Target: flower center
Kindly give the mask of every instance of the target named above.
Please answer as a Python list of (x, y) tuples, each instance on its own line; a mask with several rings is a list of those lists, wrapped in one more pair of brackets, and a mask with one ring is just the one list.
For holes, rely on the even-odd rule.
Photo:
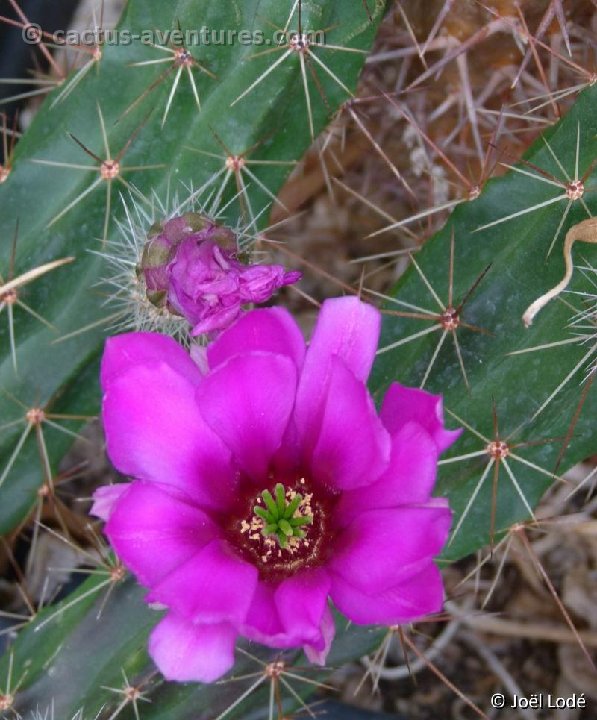
[(306, 479), (302, 477), (287, 484), (279, 482), (256, 495), (252, 492), (229, 524), (230, 539), (241, 555), (258, 568), (263, 578), (278, 581), (307, 566), (312, 567), (322, 564), (326, 541), (326, 519), (329, 501), (325, 498), (316, 499)]
[(283, 548), (296, 543), (305, 537), (303, 526), (313, 524), (313, 517), (310, 513), (310, 497), (305, 498), (293, 490), (287, 491), (282, 484), (278, 483), (275, 487), (275, 498), (268, 489), (264, 490), (253, 509), (254, 526), (261, 525), (261, 534), (266, 538), (273, 537), (277, 542), (279, 547)]

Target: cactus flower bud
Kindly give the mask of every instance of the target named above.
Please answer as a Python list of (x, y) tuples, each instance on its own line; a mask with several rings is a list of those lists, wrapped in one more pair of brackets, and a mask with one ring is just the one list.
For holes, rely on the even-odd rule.
[(243, 304), (266, 302), (281, 287), (298, 281), (302, 275), (298, 272), (288, 272), (280, 265), (246, 265), (238, 259), (236, 239), (232, 230), (198, 213), (187, 213), (151, 227), (142, 255), (139, 270), (145, 284), (146, 296), (151, 303), (160, 308), (166, 307), (171, 313), (182, 316), (193, 326), (192, 335), (220, 332), (240, 316)]

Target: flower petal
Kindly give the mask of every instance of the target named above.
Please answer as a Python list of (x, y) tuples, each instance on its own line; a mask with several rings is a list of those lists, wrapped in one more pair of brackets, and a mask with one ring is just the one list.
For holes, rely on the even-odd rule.
[(170, 573), (159, 585), (153, 587), (146, 600), (151, 603), (155, 602), (163, 604), (181, 616), (202, 624), (226, 622), (237, 624), (244, 622), (250, 604), (257, 584), (258, 570), (234, 554), (224, 540), (215, 540), (207, 545), (195, 555)]
[(426, 430), (416, 422), (408, 422), (391, 438), (391, 453), (388, 467), (381, 477), (372, 485), (343, 493), (334, 511), (334, 519), (338, 527), (344, 527), (359, 514), (370, 509), (390, 508), (410, 504), (424, 504), (429, 500), (436, 480), (438, 449), (434, 441)]
[(215, 309), (208, 309), (205, 313), (205, 317), (194, 323), (191, 334), (194, 338), (202, 334), (218, 332), (226, 328), (237, 319), (241, 312), (241, 307), (239, 303), (235, 303), (227, 306), (219, 306)]
[(440, 552), (446, 541), (450, 526), (451, 514), (445, 502), (436, 499), (433, 505), (392, 509), (370, 510), (361, 514), (344, 530), (337, 536), (328, 568), (333, 574), (341, 576), (345, 581), (367, 593), (382, 592), (396, 585), (404, 579), (418, 573), (422, 562), (426, 562)]
[(102, 389), (107, 389), (108, 385), (112, 380), (136, 365), (158, 360), (164, 362), (194, 385), (198, 384), (201, 380), (201, 375), (188, 353), (175, 341), (170, 337), (155, 333), (141, 332), (123, 334), (111, 337), (106, 340), (104, 352), (102, 359), (100, 376)]
[(105, 528), (105, 532), (117, 554), (126, 566), (136, 574), (142, 584), (149, 586), (160, 581), (167, 575), (202, 549), (205, 544), (217, 537), (220, 531), (210, 518), (197, 507), (186, 503), (170, 494), (167, 487), (138, 481), (131, 484), (115, 505), (110, 518)]
[(207, 376), (197, 390), (197, 400), (202, 414), (212, 428), (230, 449), (240, 468), (257, 481), (264, 480), (273, 455), (279, 447), (287, 425), (294, 402), (296, 389), (296, 368), (288, 357), (266, 353), (249, 353), (230, 359)]
[(291, 477), (296, 471), (296, 469), (302, 465), (302, 454), (295, 422), (293, 417), (291, 416), (283, 437), (280, 446), (273, 459), (271, 469), (274, 475)]
[(388, 390), (384, 398), (380, 412), (380, 417), (389, 432), (393, 435), (404, 425), (410, 421), (415, 421), (422, 425), (433, 438), (441, 454), (456, 441), (462, 432), (462, 429), (447, 430), (444, 425), (442, 396), (434, 395), (422, 390), (403, 386), (398, 383), (393, 383)]
[(309, 348), (306, 361), (310, 372), (317, 372), (318, 366), (323, 369), (332, 357), (338, 356), (357, 378), (363, 381), (367, 380), (377, 349), (381, 321), (379, 311), (371, 305), (363, 302), (354, 296), (326, 300), (322, 305)]
[(325, 608), (321, 624), (321, 631), (324, 641), (324, 645), (322, 649), (318, 649), (310, 645), (305, 645), (303, 649), (307, 658), (313, 663), (321, 666), (325, 665), (326, 659), (335, 635), (335, 622), (328, 603)]
[[(258, 583), (245, 623), (240, 627), (240, 633), (248, 639), (270, 647), (283, 649), (303, 646), (311, 648), (313, 653), (324, 655), (333, 635), (333, 622), (330, 626), (325, 599), (327, 595), (328, 577), (325, 572), (320, 576), (315, 576), (303, 587), (307, 593), (307, 599), (300, 596), (300, 589), (290, 584), (278, 594), (279, 587), (289, 581), (285, 581), (278, 586), (262, 582)], [(292, 601), (297, 601), (298, 615), (298, 623), (293, 622)], [(284, 623), (281, 616), (281, 609), (284, 614)], [(320, 607), (323, 602), (319, 618)], [(322, 595), (325, 588), (326, 594)]]
[(297, 394), (296, 417), (297, 427), (306, 447), (312, 447), (317, 435), (331, 370), (331, 358), (339, 357), (356, 378), (364, 382), (368, 376), (376, 353), (380, 327), (380, 314), (375, 308), (352, 296), (326, 300), (322, 305), (319, 316), (305, 360)]
[(390, 458), (390, 437), (378, 417), (373, 403), (365, 385), (353, 375), (340, 359), (334, 357), (330, 362), (330, 378), (323, 408), (323, 414), (317, 440), (311, 456), (308, 460), (312, 478), (332, 488), (341, 489), (350, 489), (375, 482), (386, 468)]
[(170, 612), (155, 628), (149, 637), (149, 653), (165, 678), (170, 681), (187, 682), (191, 681), (208, 683), (217, 680), (234, 666), (234, 646), (237, 633), (228, 623), (205, 625), (197, 625)]
[[(231, 464), (230, 452), (204, 421), (195, 400), (195, 386), (169, 365), (159, 360), (140, 365), (135, 365), (111, 380), (103, 400), (103, 420), (109, 457), (120, 472), (145, 480), (172, 485), (196, 502), (207, 507), (224, 509), (232, 498), (236, 487), (236, 481)], [(217, 493), (212, 489), (217, 482)]]
[(336, 606), (348, 619), (357, 624), (379, 624), (390, 625), (406, 623), (441, 610), (443, 603), (443, 582), (438, 568), (430, 561), (415, 575), (381, 593), (368, 594), (357, 589), (347, 581), (337, 576), (333, 578), (331, 596)]
[(328, 573), (322, 569), (313, 569), (298, 573), (282, 581), (275, 592), (275, 602), (282, 624), (287, 632), (300, 638), (300, 644), (310, 645), (316, 652), (325, 649), (326, 642), (322, 630), (323, 617), (327, 606), (327, 602), (331, 581)]
[(274, 308), (258, 309), (244, 315), (233, 325), (223, 332), (207, 349), (209, 366), (212, 370), (234, 356), (255, 351), (262, 351), (287, 356), (294, 361), (297, 369), (301, 369), (305, 353), (305, 343), (301, 332), (296, 323), (288, 311), (279, 307)]
[(105, 521), (109, 519), (115, 504), (120, 498), (123, 493), (129, 488), (130, 483), (121, 483), (98, 487), (93, 494), (93, 504), (89, 513)]
[(270, 647), (279, 648), (290, 648), (299, 646), (302, 641), (293, 633), (287, 633), (280, 618), (275, 600), (275, 586), (262, 582), (258, 582), (245, 622), (240, 629), (240, 633), (248, 639)]
[(293, 284), (301, 279), (302, 273), (295, 271), (287, 272), (283, 266), (277, 265), (262, 265), (256, 264), (247, 266), (240, 272), (239, 281), (240, 298), (242, 302), (263, 303), (269, 300), (278, 289), (286, 285)]

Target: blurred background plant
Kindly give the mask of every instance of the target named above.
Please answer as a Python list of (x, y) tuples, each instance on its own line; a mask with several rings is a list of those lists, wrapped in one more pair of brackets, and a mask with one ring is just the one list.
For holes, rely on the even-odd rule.
[[(574, 248), (575, 271), (570, 291), (543, 310), (529, 331), (522, 326), (523, 310), (563, 276), (562, 242), (569, 227), (596, 213), (595, 164), (597, 157), (597, 6), (590, 0), (375, 2), (181, 2), (167, 9), (154, 2), (60, 4), (61, 18), (48, 5), (0, 0), (0, 56), (3, 152), (0, 175), (0, 502), (1, 630), (6, 650), (0, 666), (0, 711), (8, 718), (192, 718), (304, 716), (322, 711), (321, 699), (334, 691), (351, 706), (415, 718), (496, 716), (488, 702), (492, 694), (585, 693), (588, 707), (561, 711), (566, 720), (596, 718), (597, 530), (595, 413), (597, 254), (592, 246)], [(237, 230), (243, 250), (254, 258), (303, 270), (302, 283), (282, 290), (277, 297), (310, 329), (319, 301), (346, 292), (358, 292), (384, 308), (385, 324), (371, 390), (380, 394), (394, 379), (444, 394), (449, 424), (469, 429), (442, 464), (439, 489), (456, 510), (452, 540), (445, 553), (446, 613), (413, 627), (341, 632), (324, 675), (306, 669), (300, 657), (279, 658), (247, 646), (230, 681), (211, 687), (168, 685), (155, 672), (145, 654), (145, 637), (156, 620), (88, 520), (89, 497), (97, 485), (118, 480), (104, 459), (98, 421), (97, 355), (105, 335), (135, 323), (136, 283), (129, 264), (148, 228), (176, 211), (200, 208)], [(297, 30), (299, 4), (308, 30), (327, 29), (326, 39), (298, 54), (289, 45), (270, 52), (248, 46), (184, 48), (161, 42), (115, 46), (97, 39), (72, 48), (55, 47), (55, 29), (106, 29), (116, 24), (132, 31), (192, 28)], [(540, 711), (505, 709), (499, 718), (541, 718)]]

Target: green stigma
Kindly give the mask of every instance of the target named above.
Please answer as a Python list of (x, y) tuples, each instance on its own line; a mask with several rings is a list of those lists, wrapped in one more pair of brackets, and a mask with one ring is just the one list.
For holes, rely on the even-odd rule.
[(300, 514), (299, 507), (304, 499), (302, 495), (296, 494), (288, 501), (286, 497), (286, 492), (283, 484), (277, 483), (274, 489), (275, 498), (269, 490), (264, 490), (261, 494), (265, 507), (258, 505), (254, 506), (253, 511), (263, 521), (264, 525), (261, 532), (264, 537), (275, 537), (280, 547), (285, 548), (291, 538), (302, 538), (306, 535), (302, 527), (313, 522), (313, 516)]

